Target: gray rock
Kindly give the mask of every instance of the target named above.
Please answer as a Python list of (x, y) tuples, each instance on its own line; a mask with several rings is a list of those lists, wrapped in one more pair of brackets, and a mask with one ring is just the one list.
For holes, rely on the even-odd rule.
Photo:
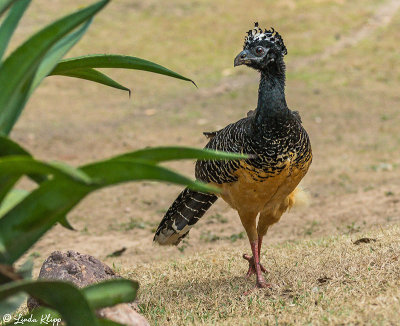
[[(111, 268), (92, 256), (72, 251), (65, 253), (59, 251), (55, 251), (44, 261), (39, 274), (39, 279), (58, 280), (69, 282), (78, 287), (83, 287), (109, 279), (121, 278), (121, 276), (115, 273)], [(125, 303), (114, 306), (100, 309), (97, 312), (99, 317), (106, 318), (125, 325), (132, 326), (147, 326), (149, 325), (146, 319), (135, 311), (133, 303)], [(41, 305), (35, 298), (29, 298), (27, 304), (29, 311), (30, 311)]]
[(114, 306), (100, 309), (97, 313), (99, 317), (104, 318), (120, 323), (124, 325), (133, 326), (149, 326), (148, 322), (145, 318), (135, 311), (131, 305), (126, 303), (122, 303), (124, 304), (119, 304)]

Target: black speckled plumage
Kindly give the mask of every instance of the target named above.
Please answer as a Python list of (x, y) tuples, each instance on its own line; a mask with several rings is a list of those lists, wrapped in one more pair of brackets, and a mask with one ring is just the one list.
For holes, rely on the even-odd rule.
[[(245, 41), (244, 49), (235, 60), (235, 65), (244, 64), (259, 71), (261, 75), (258, 96), (257, 108), (253, 111), (249, 111), (246, 117), (218, 131), (205, 133), (209, 141), (205, 148), (229, 152), (250, 154), (251, 158), (243, 161), (233, 160), (205, 160), (196, 162), (195, 175), (198, 180), (217, 185), (231, 184), (237, 182), (241, 172), (247, 171), (255, 183), (261, 183), (280, 174), (285, 169), (289, 179), (292, 171), (306, 173), (312, 159), (311, 147), (308, 135), (302, 125), (299, 113), (288, 108), (285, 98), (285, 68), (283, 57), (287, 52), (286, 48), (280, 35), (271, 31), (262, 32), (256, 24), (256, 32), (250, 31)], [(156, 233), (154, 240), (162, 244), (177, 244), (189, 231), (191, 227), (217, 199), (216, 195), (204, 194), (185, 189), (174, 202), (164, 217)], [(203, 203), (196, 202), (196, 198), (202, 198)], [(258, 56), (259, 51), (265, 51), (263, 56)]]
[(293, 164), (300, 166), (305, 162), (311, 160), (311, 151), (310, 142), (307, 134), (302, 125), (297, 112), (288, 111), (287, 116), (271, 118), (261, 126), (257, 124), (255, 116), (244, 118), (235, 123), (229, 125), (216, 133), (206, 146), (206, 148), (230, 152), (250, 154), (256, 156), (245, 161), (245, 167), (238, 161), (198, 161), (196, 164), (196, 179), (210, 183), (222, 184), (236, 181), (237, 177), (235, 173), (238, 169), (244, 168), (255, 171), (258, 170), (265, 172), (265, 175), (253, 174), (255, 180), (264, 179), (273, 176), (283, 168), (283, 164), (286, 160), (296, 156)]

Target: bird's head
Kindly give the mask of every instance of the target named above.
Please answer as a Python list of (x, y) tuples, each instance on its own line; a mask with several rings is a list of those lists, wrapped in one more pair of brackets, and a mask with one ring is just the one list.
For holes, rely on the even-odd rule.
[(285, 46), (282, 38), (279, 33), (272, 28), (269, 30), (262, 30), (256, 21), (255, 27), (247, 32), (242, 52), (237, 55), (234, 61), (234, 66), (242, 65), (244, 64), (257, 70), (265, 70), (271, 64), (282, 61), (283, 56), (287, 54), (287, 50)]

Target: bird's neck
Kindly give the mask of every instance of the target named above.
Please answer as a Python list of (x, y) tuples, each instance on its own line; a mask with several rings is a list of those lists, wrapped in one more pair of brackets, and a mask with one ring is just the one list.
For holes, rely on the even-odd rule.
[(258, 96), (258, 101), (255, 120), (257, 124), (264, 124), (273, 119), (285, 118), (290, 112), (287, 106), (285, 96), (285, 65), (282, 59), (279, 61), (271, 64), (265, 69), (261, 71), (261, 75)]

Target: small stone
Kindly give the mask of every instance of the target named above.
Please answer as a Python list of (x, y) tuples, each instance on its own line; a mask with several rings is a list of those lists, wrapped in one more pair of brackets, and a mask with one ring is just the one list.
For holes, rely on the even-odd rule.
[(50, 257), (54, 262), (58, 262), (62, 261), (63, 257), (63, 255), (60, 251), (57, 251), (53, 252), (50, 256)]
[[(60, 280), (72, 283), (78, 287), (83, 287), (109, 279), (122, 278), (117, 274), (108, 266), (92, 256), (78, 253), (74, 251), (70, 251), (63, 253), (59, 251), (55, 251), (45, 260), (40, 270), (39, 279)], [(123, 303), (110, 307), (102, 308), (97, 311), (98, 317), (106, 318), (121, 324), (131, 326), (150, 326), (145, 318), (135, 311), (135, 303)], [(35, 298), (29, 298), (27, 305), (30, 312), (41, 305)]]
[(67, 270), (69, 274), (77, 274), (79, 271), (79, 267), (76, 265), (72, 263), (71, 263), (66, 266), (66, 270)]
[(126, 303), (122, 303), (124, 304), (119, 304), (112, 307), (108, 307), (100, 309), (97, 313), (99, 317), (108, 319), (121, 324), (129, 326), (149, 326), (148, 322), (145, 318), (135, 311), (131, 305)]

